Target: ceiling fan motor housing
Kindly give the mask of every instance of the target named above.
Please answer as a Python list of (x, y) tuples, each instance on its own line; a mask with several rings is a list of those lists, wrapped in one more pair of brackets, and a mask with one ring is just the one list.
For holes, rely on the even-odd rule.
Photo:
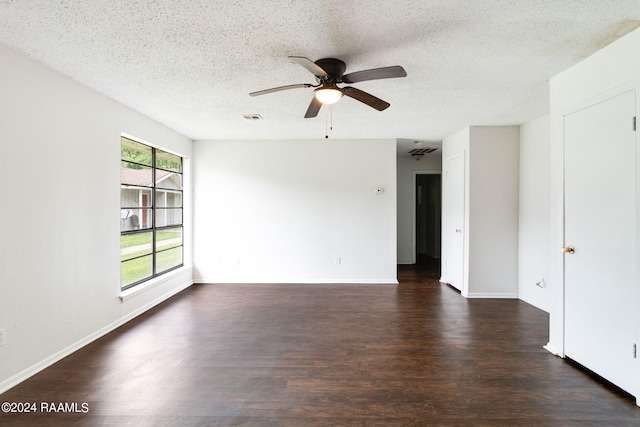
[(346, 70), (346, 64), (341, 60), (333, 58), (326, 58), (315, 61), (315, 64), (321, 68), (329, 75), (330, 79), (336, 82), (340, 82), (343, 75)]

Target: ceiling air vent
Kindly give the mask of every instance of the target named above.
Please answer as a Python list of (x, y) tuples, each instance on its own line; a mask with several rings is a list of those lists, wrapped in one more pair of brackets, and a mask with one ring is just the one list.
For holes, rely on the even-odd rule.
[(420, 155), (429, 154), (437, 150), (437, 148), (416, 148), (418, 149), (413, 149), (409, 151), (408, 150), (408, 154), (415, 155), (413, 154)]
[(409, 151), (408, 152), (412, 158), (416, 159), (416, 161), (419, 161), (425, 154), (429, 154), (432, 153), (438, 149), (436, 148), (416, 148)]
[(263, 120), (262, 116), (259, 114), (244, 114), (242, 115), (244, 119), (252, 121), (258, 121)]

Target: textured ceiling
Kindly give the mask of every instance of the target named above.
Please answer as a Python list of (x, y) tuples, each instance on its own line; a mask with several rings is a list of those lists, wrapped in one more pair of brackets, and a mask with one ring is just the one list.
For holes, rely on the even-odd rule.
[[(313, 94), (310, 88), (290, 90), (251, 98), (248, 92), (295, 83), (316, 83), (310, 72), (286, 59), (291, 55), (318, 59), (333, 56), (347, 62), (347, 72), (393, 65), (403, 65), (409, 77), (365, 82), (352, 85), (390, 102), (391, 107), (381, 113), (347, 97), (333, 106), (331, 138), (398, 138), (408, 143), (419, 140), (427, 145), (470, 125), (515, 125), (548, 113), (548, 79), (640, 25), (640, 0), (425, 0), (313, 1), (283, 0), (224, 1), (208, 0), (0, 0), (0, 42), (5, 44), (141, 112), (194, 139), (231, 139), (320, 138), (325, 135), (328, 119), (326, 106), (314, 120), (302, 118)], [(245, 121), (242, 114), (261, 114), (262, 121)]]

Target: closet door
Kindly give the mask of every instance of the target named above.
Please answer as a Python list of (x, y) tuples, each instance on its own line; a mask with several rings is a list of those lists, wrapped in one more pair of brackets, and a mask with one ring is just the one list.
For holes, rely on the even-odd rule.
[(564, 121), (565, 139), (565, 233), (564, 237), (565, 297), (565, 353), (569, 357), (627, 391), (635, 394), (633, 367), (636, 288), (636, 153), (633, 120), (635, 113), (635, 92), (626, 92), (566, 116)]
[(443, 263), (442, 267), (443, 273), (443, 280), (464, 293), (464, 235), (465, 191), (465, 153), (463, 152), (444, 160), (443, 193), (443, 226), (442, 230), (443, 248)]

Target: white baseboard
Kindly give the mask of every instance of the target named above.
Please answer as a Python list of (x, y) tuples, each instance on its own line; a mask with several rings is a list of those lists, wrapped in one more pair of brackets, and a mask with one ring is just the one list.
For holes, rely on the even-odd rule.
[(519, 299), (518, 293), (470, 293), (464, 294), (463, 292), (463, 296), (470, 299), (478, 299), (482, 298), (491, 299)]
[(392, 284), (396, 285), (400, 283), (395, 279), (388, 279), (356, 280), (351, 279), (339, 280), (307, 280), (293, 281), (289, 280), (285, 281), (261, 281), (223, 280), (210, 278), (210, 279), (203, 278), (199, 279), (194, 279), (194, 283), (199, 284), (321, 284), (379, 284)]
[(550, 341), (547, 344), (542, 347), (554, 355), (559, 357), (563, 357), (561, 354)]
[(6, 391), (78, 350), (121, 326), (143, 313), (192, 285), (194, 281), (189, 281), (182, 284), (154, 300), (111, 323), (53, 354), (10, 377), (0, 383), (0, 394)]

